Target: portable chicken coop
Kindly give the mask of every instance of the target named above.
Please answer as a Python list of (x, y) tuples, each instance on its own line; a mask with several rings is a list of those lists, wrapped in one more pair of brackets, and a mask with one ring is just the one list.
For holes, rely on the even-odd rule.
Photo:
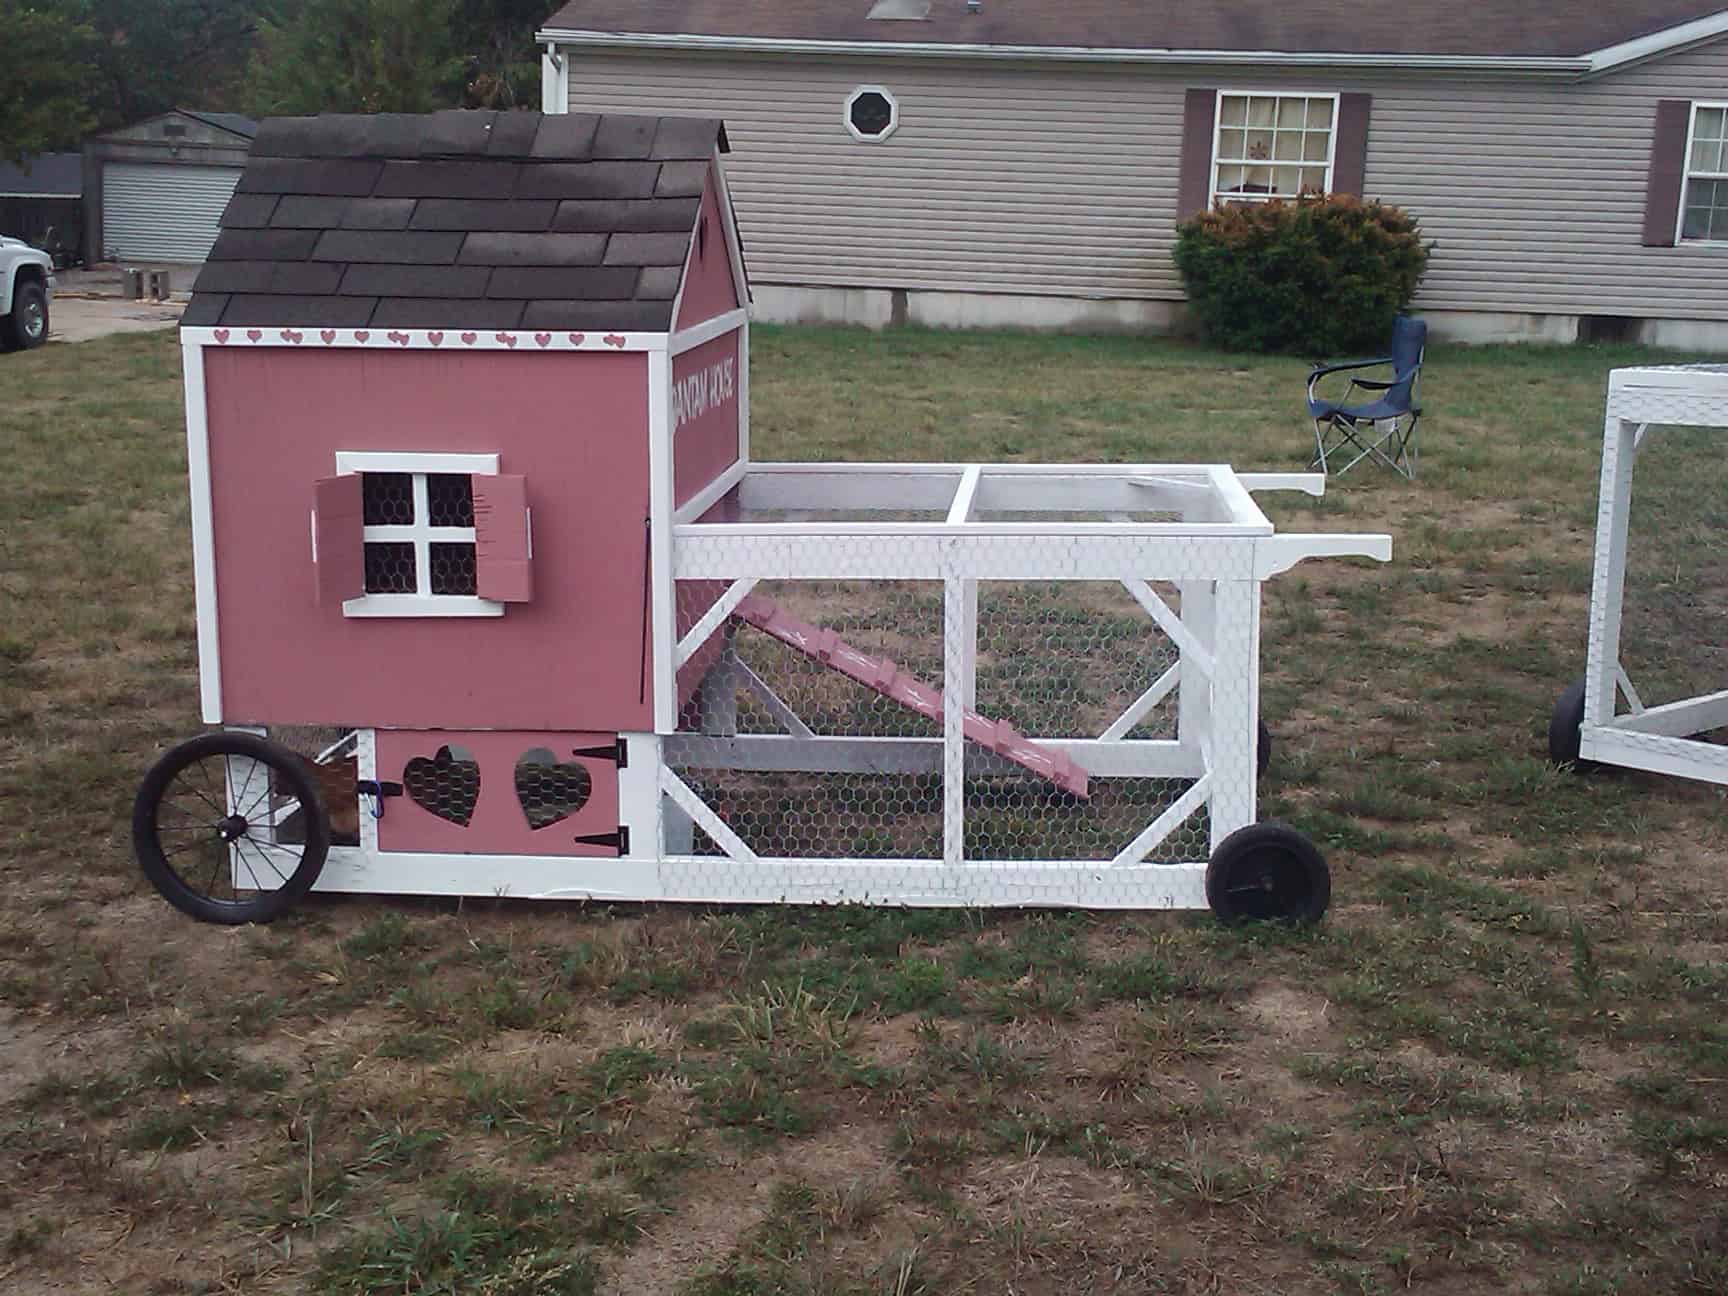
[(749, 459), (748, 283), (721, 162), (726, 134), (714, 120), (467, 112), (419, 117), (325, 117), (265, 122), (183, 326), (203, 719), (222, 728), (173, 749), (146, 778), (134, 815), (135, 844), (146, 873), (179, 908), (217, 922), (269, 918), (309, 890), (573, 898), (1215, 908), (1223, 917), (1319, 917), (1330, 887), (1319, 852), (1288, 828), (1257, 824), (1259, 582), (1312, 555), (1390, 556), (1386, 536), (1276, 535), (1251, 491), (1323, 488), (1318, 475), (1240, 475), (1220, 465), (753, 464)]
[(1728, 572), (1722, 561), (1721, 537), (1728, 524), (1728, 474), (1723, 470), (1723, 433), (1728, 427), (1728, 365), (1630, 367), (1611, 372), (1608, 388), (1597, 516), (1586, 675), (1563, 691), (1550, 720), (1549, 745), (1554, 761), (1614, 765), (1728, 785), (1728, 748), (1719, 741), (1728, 724), (1728, 652), (1722, 631), (1728, 611)]

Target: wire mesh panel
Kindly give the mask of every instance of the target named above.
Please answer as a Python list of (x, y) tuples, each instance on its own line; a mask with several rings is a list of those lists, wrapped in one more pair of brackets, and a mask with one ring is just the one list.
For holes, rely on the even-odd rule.
[[(357, 845), (359, 841), (357, 730), (342, 726), (270, 726), (265, 735), (300, 758), (316, 789), (330, 819), (332, 845)], [(303, 840), (303, 830), (286, 821), (280, 828), (285, 840)]]
[(1639, 449), (1632, 483), (1619, 659), (1644, 706), (1662, 705), (1728, 688), (1728, 530), (1728, 440), (1721, 428), (1651, 427)]

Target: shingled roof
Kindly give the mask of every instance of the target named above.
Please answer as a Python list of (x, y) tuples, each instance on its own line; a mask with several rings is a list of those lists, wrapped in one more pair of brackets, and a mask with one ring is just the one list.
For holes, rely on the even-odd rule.
[(667, 329), (713, 152), (728, 150), (723, 125), (717, 119), (456, 110), (425, 115), (324, 115), (263, 121), (207, 263), (199, 275), (182, 325), (530, 329), (583, 328), (659, 331)]
[(649, 45), (655, 36), (690, 35), (740, 38), (970, 46), (1061, 47), (1195, 51), (1555, 57), (1576, 56), (1710, 15), (1725, 8), (1721, 0), (1477, 0), (1468, 3), (1412, 4), (1407, 0), (1109, 0), (1065, 0), (1059, 4), (1022, 0), (981, 0), (975, 11), (963, 0), (912, 0), (884, 7), (875, 0), (570, 0), (544, 24), (544, 35), (570, 31), (641, 34)]

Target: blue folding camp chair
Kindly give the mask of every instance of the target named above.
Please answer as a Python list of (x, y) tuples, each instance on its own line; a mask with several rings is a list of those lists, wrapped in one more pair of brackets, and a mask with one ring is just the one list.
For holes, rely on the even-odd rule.
[[(1315, 425), (1316, 455), (1312, 465), (1324, 472), (1333, 472), (1332, 459), (1350, 456), (1336, 472), (1341, 474), (1368, 457), (1413, 480), (1418, 462), (1417, 426), (1422, 412), (1416, 400), (1425, 350), (1426, 324), (1422, 320), (1400, 315), (1394, 323), (1388, 356), (1315, 367), (1308, 377), (1308, 412)], [(1328, 375), (1383, 367), (1390, 367), (1393, 377), (1387, 382), (1353, 376), (1340, 402), (1326, 401), (1316, 395), (1317, 384)], [(1356, 403), (1357, 393), (1380, 393), (1378, 399)]]

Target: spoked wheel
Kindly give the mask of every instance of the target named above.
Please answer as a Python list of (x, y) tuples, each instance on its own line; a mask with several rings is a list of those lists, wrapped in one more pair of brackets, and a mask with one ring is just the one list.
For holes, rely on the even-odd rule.
[(1557, 701), (1551, 716), (1548, 732), (1549, 755), (1554, 763), (1561, 766), (1570, 765), (1581, 768), (1585, 763), (1580, 761), (1582, 724), (1584, 720), (1586, 680), (1578, 679), (1565, 689)]
[(329, 821), (301, 761), (287, 749), (250, 733), (227, 732), (204, 735), (177, 746), (162, 757), (144, 778), (133, 808), (134, 851), (147, 878), (172, 905), (196, 919), (227, 924), (271, 921), (310, 891), (324, 863), (329, 843)]
[(1229, 835), (1214, 852), (1206, 873), (1206, 900), (1219, 921), (1227, 925), (1276, 920), (1308, 926), (1321, 920), (1330, 900), (1330, 877), (1323, 856), (1308, 838), (1284, 824), (1252, 824)]

